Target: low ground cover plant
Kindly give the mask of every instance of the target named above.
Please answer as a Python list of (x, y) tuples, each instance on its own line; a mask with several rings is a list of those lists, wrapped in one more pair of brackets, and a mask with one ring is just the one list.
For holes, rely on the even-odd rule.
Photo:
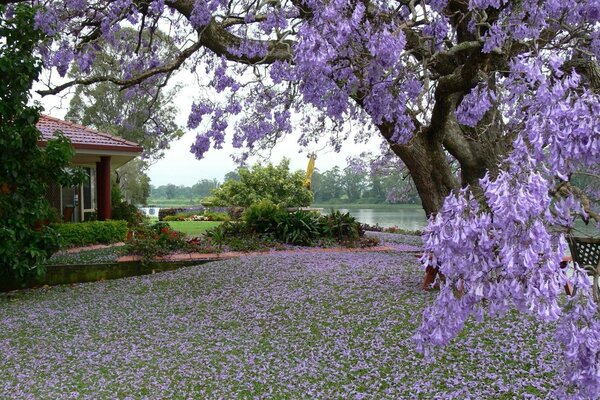
[(277, 398), (284, 399), (307, 398), (333, 399), (358, 398), (395, 399), (556, 399), (553, 393), (559, 386), (558, 373), (565, 363), (557, 345), (552, 342), (553, 330), (548, 326), (522, 314), (510, 313), (502, 318), (469, 323), (460, 340), (438, 351), (440, 362), (428, 362), (417, 352), (413, 338), (420, 316), (435, 295), (419, 290), (423, 270), (411, 254), (365, 252), (344, 254), (277, 254), (223, 261), (158, 274), (95, 283), (13, 293), (9, 297), (0, 295), (0, 319), (9, 329), (0, 329), (1, 351), (4, 368), (0, 368), (0, 398), (87, 398), (136, 397), (145, 392), (169, 398), (168, 388), (176, 388), (176, 397), (198, 399)]
[(74, 253), (70, 253), (62, 251), (56, 253), (45, 262), (46, 265), (80, 265), (93, 264), (112, 263), (116, 262), (119, 257), (125, 253), (125, 246), (112, 246), (106, 248), (87, 250)]

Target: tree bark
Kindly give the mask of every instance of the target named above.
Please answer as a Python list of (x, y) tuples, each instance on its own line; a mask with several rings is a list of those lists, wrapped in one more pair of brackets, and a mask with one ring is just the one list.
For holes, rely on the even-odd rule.
[(424, 132), (420, 132), (413, 137), (409, 143), (405, 144), (392, 143), (393, 126), (388, 124), (379, 126), (380, 133), (388, 142), (392, 151), (401, 159), (408, 169), (417, 190), (427, 217), (434, 215), (440, 210), (446, 197), (455, 189), (459, 188), (459, 183), (449, 163), (443, 147), (428, 139)]

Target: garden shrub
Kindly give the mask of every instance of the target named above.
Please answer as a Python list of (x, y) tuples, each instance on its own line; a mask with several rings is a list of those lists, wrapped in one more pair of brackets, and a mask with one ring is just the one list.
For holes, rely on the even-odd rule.
[(186, 241), (184, 233), (172, 229), (167, 222), (158, 222), (149, 226), (141, 226), (137, 228), (133, 237), (126, 243), (126, 250), (128, 254), (138, 255), (142, 256), (142, 263), (146, 263), (154, 259), (155, 257), (179, 251), (190, 251), (195, 250), (195, 247)]
[(125, 201), (120, 201), (122, 202), (113, 203), (112, 210), (112, 220), (122, 220), (127, 222), (130, 226), (134, 226), (139, 225), (143, 222), (145, 218), (144, 214), (139, 211), (137, 207)]
[(243, 207), (235, 206), (231, 206), (227, 208), (227, 212), (231, 218), (233, 220), (237, 221), (241, 219), (242, 219), (245, 208)]
[(321, 216), (315, 212), (299, 210), (289, 213), (269, 200), (263, 199), (247, 208), (243, 216), (243, 221), (248, 231), (261, 235), (272, 237), (284, 243), (298, 245), (311, 245), (320, 241), (332, 238), (347, 245), (357, 240), (364, 235), (364, 229), (358, 221), (348, 213), (342, 213), (338, 211), (332, 211), (330, 215)]
[(112, 220), (126, 220), (130, 227), (133, 227), (142, 224), (145, 218), (144, 214), (135, 206), (125, 200), (117, 183), (113, 183), (111, 190)]
[(291, 213), (281, 213), (276, 216), (277, 222), (275, 233), (275, 237), (285, 243), (297, 245), (310, 245), (322, 237), (324, 232), (322, 220), (319, 215), (313, 212), (299, 211)]
[(227, 222), (225, 221), (229, 221), (233, 218), (226, 212), (223, 212), (205, 211), (203, 215), (201, 216), (206, 217), (208, 221), (222, 221)]
[(182, 212), (175, 215), (167, 215), (161, 220), (165, 222), (180, 221), (230, 221), (231, 218), (227, 212), (219, 212), (209, 211), (205, 210), (203, 213), (193, 212), (190, 211), (186, 212)]
[(288, 213), (283, 208), (275, 204), (271, 201), (267, 199), (263, 199), (249, 206), (243, 214), (243, 220), (248, 227), (248, 228), (257, 233), (262, 234), (274, 234), (277, 229), (279, 219), (284, 217)]
[(59, 235), (59, 241), (61, 248), (67, 247), (82, 246), (97, 244), (107, 244), (120, 242), (125, 240), (128, 232), (128, 225), (126, 221), (112, 220), (107, 221), (95, 221), (75, 223), (64, 223), (52, 224), (51, 226)]
[(204, 235), (210, 239), (212, 245), (216, 247), (217, 251), (221, 251), (226, 245), (230, 251), (254, 251), (265, 250), (278, 247), (278, 243), (274, 241), (272, 237), (259, 234), (251, 230), (245, 222), (226, 222), (205, 232)]
[(202, 213), (205, 209), (204, 207), (200, 206), (192, 208), (160, 208), (158, 213), (158, 217), (159, 221), (163, 221), (166, 216), (176, 216), (176, 215), (186, 211), (193, 211), (197, 213)]
[(216, 247), (217, 251), (221, 251), (224, 244), (227, 232), (226, 231), (227, 223), (225, 223), (210, 229), (205, 232), (203, 235), (210, 239), (212, 244)]
[(338, 240), (357, 239), (364, 234), (364, 229), (361, 229), (360, 224), (357, 220), (348, 213), (342, 213), (337, 210), (332, 210), (331, 213), (323, 217), (324, 224), (327, 226), (332, 236)]

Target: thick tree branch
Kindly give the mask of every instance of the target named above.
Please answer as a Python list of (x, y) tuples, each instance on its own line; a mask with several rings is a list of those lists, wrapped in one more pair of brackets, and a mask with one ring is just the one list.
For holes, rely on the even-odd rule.
[(191, 46), (182, 51), (176, 59), (172, 62), (146, 71), (130, 79), (122, 79), (107, 75), (96, 76), (88, 78), (83, 78), (75, 79), (50, 89), (43, 90), (39, 90), (36, 92), (42, 96), (57, 94), (70, 87), (77, 85), (88, 85), (103, 82), (111, 82), (124, 88), (128, 88), (141, 83), (151, 77), (161, 74), (169, 74), (177, 69), (193, 54), (202, 47), (201, 42), (196, 42)]

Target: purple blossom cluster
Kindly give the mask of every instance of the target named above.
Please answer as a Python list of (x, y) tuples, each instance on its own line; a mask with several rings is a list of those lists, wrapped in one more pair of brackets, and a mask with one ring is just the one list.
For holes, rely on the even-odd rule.
[(456, 111), (456, 117), (459, 123), (471, 127), (475, 127), (491, 107), (496, 100), (496, 96), (494, 92), (485, 87), (479, 85), (471, 91), (462, 101)]
[[(424, 264), (437, 266), (446, 278), (436, 302), (424, 314), (423, 323), (415, 337), (421, 349), (427, 354), (433, 345), (444, 345), (459, 334), (470, 316), (482, 321), (485, 315), (503, 315), (511, 308), (533, 315), (543, 321), (557, 321), (557, 337), (563, 347), (565, 357), (570, 363), (563, 378), (568, 384), (555, 396), (588, 399), (600, 397), (600, 366), (596, 357), (600, 349), (592, 333), (600, 324), (598, 309), (590, 294), (591, 286), (586, 274), (576, 265), (569, 275), (560, 265), (567, 248), (563, 231), (573, 227), (575, 216), (587, 217), (580, 200), (571, 195), (553, 201), (554, 187), (567, 181), (573, 172), (596, 167), (600, 162), (600, 126), (597, 95), (588, 90), (582, 90), (577, 73), (557, 74), (557, 67), (547, 68), (541, 60), (530, 61), (522, 58), (514, 61), (512, 72), (500, 86), (509, 96), (511, 106), (506, 121), (509, 127), (517, 130), (513, 149), (497, 176), (486, 175), (480, 182), (484, 198), (475, 198), (468, 188), (447, 198), (440, 213), (430, 221), (426, 231)], [(463, 124), (474, 125), (480, 116), (472, 106), (469, 116), (459, 115)], [(563, 294), (567, 281), (579, 288), (576, 296), (565, 300)]]
[(346, 254), (272, 255), (220, 262), (146, 276), (14, 293), (0, 298), (0, 397), (14, 398), (194, 398), (351, 398), (362, 399), (435, 398), (439, 399), (511, 397), (526, 398), (548, 398), (559, 385), (554, 376), (564, 363), (551, 339), (552, 330), (530, 318), (514, 313), (476, 325), (469, 322), (462, 339), (439, 351), (439, 362), (429, 363), (417, 353), (411, 337), (423, 309), (432, 299), (432, 295), (419, 289), (421, 275), (415, 256), (396, 253), (366, 253)]

